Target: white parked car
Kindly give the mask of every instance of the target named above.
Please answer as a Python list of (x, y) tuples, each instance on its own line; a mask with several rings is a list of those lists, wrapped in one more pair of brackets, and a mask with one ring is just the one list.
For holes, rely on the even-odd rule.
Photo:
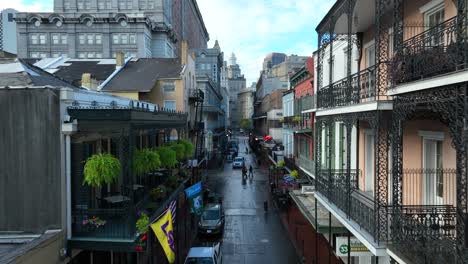
[(185, 264), (221, 264), (222, 262), (222, 256), (220, 248), (220, 244), (219, 243), (211, 247), (192, 247), (189, 252), (185, 261)]
[(242, 168), (244, 164), (245, 160), (244, 162), (244, 157), (237, 157), (233, 159), (232, 167), (233, 169), (238, 168)]

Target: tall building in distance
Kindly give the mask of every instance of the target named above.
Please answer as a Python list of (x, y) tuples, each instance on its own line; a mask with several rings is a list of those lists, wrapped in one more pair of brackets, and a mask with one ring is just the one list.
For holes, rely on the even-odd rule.
[(7, 53), (17, 54), (17, 48), (16, 25), (15, 18), (17, 11), (13, 9), (6, 9), (1, 11), (0, 16), (0, 51), (9, 52)]
[(230, 127), (235, 129), (239, 128), (239, 124), (241, 119), (241, 109), (239, 109), (240, 106), (238, 100), (239, 93), (246, 88), (246, 80), (244, 76), (241, 71), (240, 67), (237, 62), (237, 59), (234, 53), (232, 53), (229, 60), (229, 64), (227, 67), (227, 86), (229, 93), (229, 109), (230, 123)]
[(264, 71), (270, 69), (272, 67), (285, 61), (287, 57), (287, 55), (283, 53), (271, 53), (265, 56), (263, 64), (263, 69)]
[(180, 41), (185, 38), (190, 49), (205, 48), (209, 37), (196, 1), (146, 0), (137, 1), (119, 0), (55, 0), (53, 13), (17, 13), (18, 45), (19, 57), (24, 58), (57, 57), (61, 56), (73, 58), (106, 58), (115, 57), (116, 52), (123, 52), (128, 56), (144, 58), (173, 58), (180, 54)]

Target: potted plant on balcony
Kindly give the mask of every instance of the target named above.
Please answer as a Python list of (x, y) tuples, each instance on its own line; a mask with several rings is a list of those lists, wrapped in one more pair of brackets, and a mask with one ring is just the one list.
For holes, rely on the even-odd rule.
[(149, 222), (149, 218), (147, 214), (143, 212), (140, 216), (136, 223), (137, 232), (141, 235), (141, 234), (145, 234), (148, 232)]
[(284, 117), (281, 117), (279, 120), (280, 123), (284, 123), (285, 120)]
[(153, 200), (156, 201), (160, 201), (164, 198), (166, 197), (167, 193), (167, 188), (163, 185), (161, 185), (157, 187), (152, 189), (150, 192), (150, 194)]
[(137, 150), (134, 152), (133, 161), (133, 170), (135, 174), (136, 175), (141, 176), (154, 171), (159, 168), (160, 168), (161, 164), (160, 157), (157, 151), (150, 149), (143, 149), (141, 150)]
[(93, 155), (86, 160), (84, 168), (84, 178), (83, 185), (86, 184), (93, 187), (100, 187), (104, 184), (110, 184), (120, 175), (121, 171), (121, 166), (119, 160), (110, 154), (104, 153)]
[(296, 170), (292, 170), (290, 174), (292, 178), (293, 177), (295, 179), (299, 178), (298, 177), (298, 171)]
[(94, 216), (90, 218), (85, 218), (82, 222), (82, 226), (89, 232), (91, 232), (95, 230), (100, 227), (104, 226), (106, 223), (106, 221), (96, 216)]
[(292, 122), (296, 123), (300, 123), (301, 121), (301, 117), (299, 116), (295, 116), (292, 118)]
[(276, 167), (279, 169), (281, 169), (285, 166), (285, 162), (286, 161), (282, 160), (278, 162)]

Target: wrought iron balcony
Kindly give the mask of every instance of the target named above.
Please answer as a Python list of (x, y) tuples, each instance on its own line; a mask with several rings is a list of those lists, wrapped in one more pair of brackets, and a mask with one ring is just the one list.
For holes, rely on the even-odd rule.
[(316, 188), (317, 192), (321, 194), (331, 203), (340, 209), (346, 216), (348, 218), (359, 224), (359, 226), (372, 236), (376, 242), (380, 240), (382, 235), (380, 233), (379, 228), (379, 217), (375, 208), (375, 202), (371, 195), (363, 192), (358, 189), (357, 180), (361, 172), (360, 170), (351, 170), (350, 173), (349, 185), (346, 178), (347, 174), (347, 170), (332, 170), (322, 169), (316, 179), (317, 186)]
[(189, 92), (189, 99), (195, 101), (202, 102), (204, 99), (204, 92), (202, 90), (198, 89), (190, 89)]
[(297, 164), (298, 166), (303, 168), (314, 175), (315, 175), (315, 161), (313, 160), (307, 159), (309, 158), (302, 156), (304, 155), (299, 155), (299, 157), (297, 160)]
[[(396, 53), (390, 68), (390, 75), (393, 85), (401, 84), (428, 78), (468, 68), (468, 49), (466, 31), (467, 24), (465, 18), (460, 18), (456, 16), (413, 37), (404, 41), (401, 51)], [(464, 19), (463, 24), (465, 28), (463, 44), (457, 41), (457, 24), (460, 19)]]
[[(457, 215), (456, 208), (450, 205), (431, 206), (423, 205), (408, 205), (410, 206), (395, 207), (390, 210), (391, 249), (402, 255), (413, 263), (465, 263), (464, 261), (457, 262)], [(462, 223), (459, 219), (459, 223)]]
[(352, 105), (375, 100), (376, 98), (376, 69), (374, 65), (360, 72), (351, 75), (351, 84), (347, 78), (342, 79), (328, 86), (323, 88), (318, 91), (318, 108), (332, 108)]
[(295, 106), (295, 115), (301, 115), (302, 113), (302, 111), (309, 111), (315, 109), (317, 106), (317, 96), (315, 95), (308, 95), (295, 100), (294, 104)]
[(83, 207), (76, 209), (72, 211), (73, 222), (72, 227), (73, 238), (81, 238), (83, 237), (97, 239), (131, 240), (135, 240), (135, 224), (136, 220), (135, 217), (136, 213), (133, 207), (127, 206), (125, 208), (111, 209), (90, 209)]

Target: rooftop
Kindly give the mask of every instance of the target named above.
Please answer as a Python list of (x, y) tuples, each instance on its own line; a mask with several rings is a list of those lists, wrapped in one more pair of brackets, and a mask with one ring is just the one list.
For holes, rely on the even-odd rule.
[(139, 59), (135, 61), (131, 60), (105, 85), (102, 87), (102, 91), (139, 92), (147, 92), (151, 91), (157, 81), (161, 79), (166, 79), (179, 78), (183, 68), (179, 59), (167, 58), (148, 58), (146, 59)]

